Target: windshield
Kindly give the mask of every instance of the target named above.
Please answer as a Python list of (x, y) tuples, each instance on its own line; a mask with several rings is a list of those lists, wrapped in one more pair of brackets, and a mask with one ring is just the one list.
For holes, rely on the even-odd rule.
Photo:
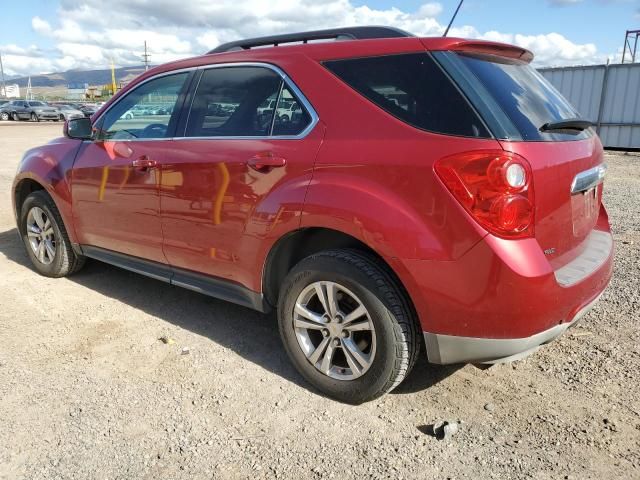
[(30, 104), (28, 105), (33, 106), (47, 106), (44, 102), (34, 101), (28, 103)]
[(576, 140), (589, 137), (592, 133), (590, 129), (573, 133), (562, 131), (541, 132), (540, 127), (547, 123), (552, 123), (570, 119), (580, 118), (580, 115), (544, 77), (528, 64), (493, 56), (458, 53), (453, 56), (459, 59), (459, 63), (468, 74), (472, 88), (476, 87), (478, 81), (491, 97), (490, 102), (495, 103), (512, 124), (508, 130), (516, 130), (524, 141)]

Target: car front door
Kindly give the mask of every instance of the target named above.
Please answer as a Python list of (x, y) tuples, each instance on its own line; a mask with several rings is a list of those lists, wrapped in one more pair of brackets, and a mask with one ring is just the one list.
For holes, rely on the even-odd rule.
[[(202, 71), (200, 79), (193, 79), (197, 85), (182, 138), (173, 141), (162, 168), (161, 194), (161, 212), (165, 254), (171, 266), (233, 281), (257, 291), (260, 285), (254, 285), (256, 271), (262, 268), (256, 263), (262, 239), (274, 231), (274, 225), (299, 221), (306, 188), (310, 182), (315, 156), (323, 136), (323, 128), (315, 128), (317, 117), (311, 107), (293, 85), (286, 82), (278, 69), (268, 66), (219, 66)], [(308, 105), (297, 120), (281, 125), (273, 116), (279, 104), (295, 100)], [(179, 283), (179, 276), (188, 274), (177, 269), (174, 277)], [(275, 191), (287, 192), (278, 199)]]
[[(162, 234), (159, 213), (160, 164), (166, 151), (166, 143), (173, 136), (180, 108), (173, 108), (180, 102), (192, 74), (187, 71), (157, 77), (142, 83), (107, 110), (94, 125), (96, 131), (95, 140), (83, 142), (73, 168), (72, 181), (73, 213), (76, 231), (80, 243), (158, 262), (167, 263), (162, 251)], [(174, 113), (129, 118), (124, 114), (132, 108), (153, 103), (163, 103), (171, 106)]]

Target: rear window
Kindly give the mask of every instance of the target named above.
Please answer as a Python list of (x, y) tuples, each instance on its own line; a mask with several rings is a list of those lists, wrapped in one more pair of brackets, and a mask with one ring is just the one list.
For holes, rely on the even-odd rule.
[(384, 110), (406, 123), (418, 128), (433, 132), (461, 136), (487, 138), (491, 136), (487, 129), (474, 110), (442, 70), (427, 53), (419, 53), (330, 61), (323, 63), (326, 67), (355, 90)]
[(541, 132), (539, 127), (549, 122), (556, 122), (581, 116), (546, 79), (528, 64), (496, 57), (457, 53), (450, 56), (459, 60), (465, 70), (470, 73), (472, 89), (475, 82), (480, 82), (507, 117), (524, 140), (535, 141), (571, 140), (586, 138), (592, 134), (590, 129), (577, 133)]

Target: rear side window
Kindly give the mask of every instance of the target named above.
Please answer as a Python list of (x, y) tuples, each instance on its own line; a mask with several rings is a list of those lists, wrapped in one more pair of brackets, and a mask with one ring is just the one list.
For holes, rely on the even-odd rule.
[(268, 136), (273, 121), (274, 109), (283, 79), (274, 71), (261, 67), (227, 67), (207, 69), (203, 73), (196, 91), (187, 123), (186, 137)]
[(541, 132), (540, 127), (545, 124), (579, 117), (578, 113), (546, 79), (528, 64), (493, 56), (465, 54), (448, 54), (448, 58), (457, 62), (465, 70), (473, 88), (478, 81), (488, 92), (491, 100), (495, 101), (520, 134), (523, 140), (532, 141), (574, 140), (586, 138), (592, 134), (589, 129), (577, 133)]
[(492, 137), (477, 114), (455, 86), (427, 53), (419, 53), (330, 61), (323, 63), (326, 67), (355, 90), (387, 112), (414, 127), (433, 132), (461, 136), (487, 138)]
[(283, 86), (278, 102), (273, 128), (273, 136), (300, 135), (311, 122), (311, 117), (300, 101), (287, 86)]

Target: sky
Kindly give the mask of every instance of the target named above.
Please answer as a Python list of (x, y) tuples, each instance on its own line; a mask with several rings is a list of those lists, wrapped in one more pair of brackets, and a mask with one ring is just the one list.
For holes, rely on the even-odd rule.
[[(94, 69), (109, 68), (112, 58), (117, 66), (141, 65), (144, 44), (147, 40), (152, 64), (203, 54), (221, 42), (262, 35), (353, 25), (388, 25), (401, 28), (421, 36), (438, 36), (442, 34), (459, 0), (422, 1), (418, 0), (280, 0), (274, 1), (238, 0), (3, 0), (0, 9), (0, 49), (6, 77), (31, 75), (78, 69)], [(640, 0), (466, 0), (448, 36), (485, 39), (517, 44), (534, 51), (536, 67), (603, 63), (620, 61), (625, 29), (640, 29)]]

